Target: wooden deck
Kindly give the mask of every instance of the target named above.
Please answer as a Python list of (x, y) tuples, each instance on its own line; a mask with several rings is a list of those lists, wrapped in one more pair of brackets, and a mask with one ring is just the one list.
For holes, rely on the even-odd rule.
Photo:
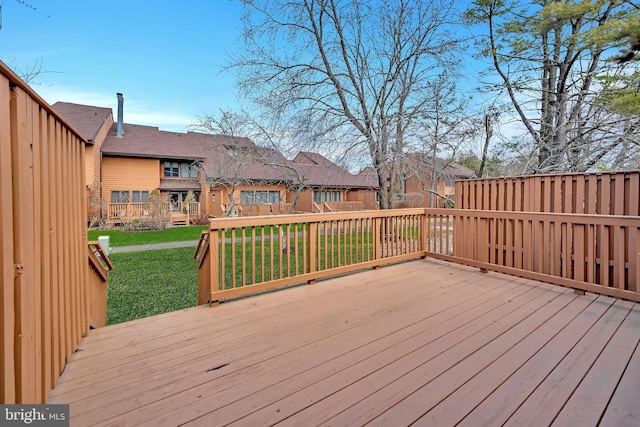
[(292, 426), (335, 425), (437, 425), (494, 426), (498, 425), (637, 426), (640, 422), (640, 304), (590, 294), (579, 296), (569, 289), (429, 260), (410, 262), (226, 303), (214, 308), (203, 306), (91, 331), (79, 345), (51, 397), (50, 403), (71, 403), (71, 426), (124, 425), (281, 425)]

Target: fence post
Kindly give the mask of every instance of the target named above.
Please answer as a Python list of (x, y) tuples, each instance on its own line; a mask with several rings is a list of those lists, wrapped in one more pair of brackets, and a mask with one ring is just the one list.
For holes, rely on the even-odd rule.
[[(210, 306), (218, 306), (219, 301), (213, 301), (213, 292), (218, 290), (219, 284), (219, 276), (221, 271), (224, 275), (224, 265), (220, 268), (218, 256), (219, 248), (219, 229), (210, 229), (209, 246), (210, 280), (204, 282), (206, 287), (209, 282), (209, 287), (208, 292), (210, 296)], [(224, 244), (222, 250), (225, 251)], [(224, 243), (224, 234), (222, 240)]]
[[(487, 218), (478, 218), (477, 220), (476, 245), (476, 259), (481, 262), (488, 262), (488, 244), (489, 246)], [(486, 273), (489, 271), (485, 268), (480, 268), (481, 272)]]

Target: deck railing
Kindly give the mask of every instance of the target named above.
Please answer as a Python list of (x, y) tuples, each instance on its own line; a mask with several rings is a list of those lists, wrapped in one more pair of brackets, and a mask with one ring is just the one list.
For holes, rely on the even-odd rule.
[(199, 266), (199, 302), (205, 303), (296, 283), (311, 282), (320, 278), (409, 259), (428, 256), (491, 270), (640, 302), (640, 217), (458, 210), (457, 209), (412, 209), (216, 219), (211, 221), (210, 231), (203, 233), (196, 255)]
[(364, 201), (343, 201), (341, 202), (326, 202), (333, 212), (346, 211), (357, 211), (364, 210)]
[[(108, 208), (108, 221), (111, 223), (121, 222), (126, 223), (136, 219), (143, 219), (149, 216), (151, 211), (148, 204), (144, 202), (137, 202), (135, 203), (109, 203)], [(167, 217), (171, 220), (175, 217), (183, 219), (185, 215), (195, 216), (200, 213), (200, 202), (191, 202), (187, 204), (181, 201), (176, 212), (171, 211), (171, 203), (166, 203), (165, 209)]]
[(284, 212), (282, 204), (278, 203), (269, 204), (265, 203), (261, 203), (257, 204), (241, 204), (237, 205), (240, 216), (250, 216), (269, 215), (280, 214)]
[[(141, 202), (143, 203), (110, 203), (108, 206), (108, 218), (111, 220), (120, 220), (127, 221), (132, 219), (139, 218), (144, 216), (149, 215), (149, 211), (147, 203)], [(170, 207), (167, 203), (167, 209)]]
[(107, 298), (108, 276), (113, 267), (108, 257), (99, 243), (94, 241), (88, 243), (88, 253), (90, 269), (88, 280), (89, 304), (88, 320), (90, 328), (96, 328), (106, 326), (106, 308)]
[(394, 211), (373, 211), (270, 216), (239, 218), (224, 218), (211, 220), (210, 233), (204, 233), (195, 256), (199, 263), (200, 303), (222, 299), (299, 282), (311, 282), (319, 278), (422, 256), (425, 248), (419, 244), (426, 240), (419, 235), (426, 232), (426, 217), (420, 208)]
[(637, 301), (640, 289), (640, 216), (626, 216), (491, 211), (477, 210), (453, 210), (454, 234), (454, 254), (458, 262), (476, 261), (490, 266), (485, 268), (594, 292)]

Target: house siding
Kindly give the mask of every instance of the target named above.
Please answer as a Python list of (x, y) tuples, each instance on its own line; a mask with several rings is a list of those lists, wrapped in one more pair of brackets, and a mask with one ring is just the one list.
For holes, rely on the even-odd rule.
[(111, 191), (132, 190), (142, 190), (151, 191), (157, 188), (160, 184), (159, 167), (159, 159), (154, 159), (132, 158), (110, 157), (103, 157), (103, 179), (102, 183), (104, 200), (110, 201)]
[[(431, 192), (429, 191), (431, 184), (431, 180), (427, 178), (422, 182), (414, 176), (405, 181), (405, 194), (414, 193), (418, 193), (423, 195), (424, 201), (421, 206), (414, 206), (417, 207), (429, 207)], [(434, 191), (435, 191), (442, 195), (445, 195), (445, 182), (443, 179), (439, 179), (436, 184)], [(435, 203), (438, 205), (432, 207), (444, 207), (444, 202), (442, 198), (435, 196)]]
[[(94, 142), (92, 153), (92, 163), (91, 167), (93, 170), (93, 181), (87, 183), (88, 186), (96, 182), (99, 182), (101, 178), (101, 148), (106, 137), (113, 124), (113, 117), (110, 113), (98, 132), (95, 137)], [(89, 165), (86, 165), (87, 169), (89, 169)]]
[(85, 182), (86, 186), (91, 187), (100, 181), (101, 173), (101, 147), (109, 131), (113, 124), (113, 120), (112, 115), (109, 115), (104, 122), (98, 131), (93, 142), (93, 145), (87, 145), (86, 147), (84, 160), (85, 164)]
[[(307, 191), (302, 192), (299, 197), (295, 210), (297, 212), (301, 211), (302, 212), (313, 212), (313, 206), (312, 191)], [(292, 192), (287, 195), (288, 202), (291, 203), (295, 195), (296, 194)]]
[(100, 175), (96, 176), (95, 167), (96, 164), (94, 158), (94, 146), (87, 145), (85, 149), (84, 161), (85, 163), (85, 182), (86, 186), (91, 186), (97, 181), (99, 181), (99, 176)]
[(362, 201), (364, 204), (364, 210), (374, 210), (378, 209), (376, 198), (377, 191), (373, 190), (353, 190), (347, 193), (347, 201)]

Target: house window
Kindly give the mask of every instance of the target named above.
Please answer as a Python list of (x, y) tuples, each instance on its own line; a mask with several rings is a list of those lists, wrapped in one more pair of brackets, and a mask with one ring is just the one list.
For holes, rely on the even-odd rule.
[(269, 203), (275, 204), (279, 204), (280, 202), (280, 192), (278, 191), (269, 191)]
[(256, 194), (256, 203), (259, 204), (266, 204), (268, 199), (267, 198), (268, 192), (266, 191), (257, 191)]
[(189, 176), (189, 164), (187, 163), (181, 163), (180, 167), (181, 171), (181, 177), (184, 178), (188, 178)]
[(280, 204), (280, 191), (262, 191), (242, 190), (241, 193), (241, 204)]
[(164, 176), (167, 177), (178, 177), (179, 175), (179, 165), (177, 162), (173, 162), (165, 161), (164, 164)]
[(148, 201), (149, 193), (148, 191), (132, 191), (132, 202), (135, 203), (143, 203)]
[(178, 162), (164, 161), (164, 177), (196, 178), (198, 178), (199, 167), (197, 164), (189, 162)]
[(242, 192), (241, 190), (241, 204), (254, 204), (255, 202), (255, 193), (256, 192), (252, 191), (243, 190)]
[(341, 191), (313, 191), (313, 201), (318, 202), (341, 201)]
[(130, 192), (128, 191), (112, 191), (111, 194), (111, 203), (129, 203), (130, 199)]

